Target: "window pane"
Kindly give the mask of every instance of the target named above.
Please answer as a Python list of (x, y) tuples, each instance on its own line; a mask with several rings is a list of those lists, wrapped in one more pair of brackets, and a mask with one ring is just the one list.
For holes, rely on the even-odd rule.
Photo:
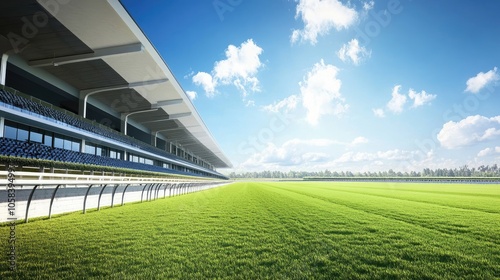
[(54, 148), (63, 148), (64, 146), (64, 140), (56, 136), (55, 138), (54, 136)]
[(108, 157), (112, 158), (116, 158), (116, 152), (112, 150), (110, 150), (110, 156)]
[(96, 155), (101, 156), (102, 154), (102, 148), (100, 147), (96, 147)]
[(101, 156), (108, 157), (109, 155), (109, 151), (108, 153), (109, 149), (106, 147), (102, 147), (102, 152)]
[(36, 142), (41, 143), (42, 141), (42, 135), (43, 137), (42, 133), (37, 130), (32, 130), (30, 133), (30, 141), (32, 142)]
[(78, 152), (80, 151), (80, 143), (75, 141), (73, 141), (72, 144), (72, 150)]
[(17, 128), (15, 127), (9, 126), (5, 126), (4, 133), (4, 137), (14, 139), (18, 138), (17, 137)]
[(71, 150), (72, 146), (72, 141), (67, 139), (64, 139), (64, 149)]
[(91, 154), (95, 155), (96, 150), (95, 146), (87, 144), (85, 147), (85, 153)]
[(52, 146), (52, 135), (50, 134), (45, 134), (44, 137), (44, 142), (43, 144), (48, 146)]
[(28, 130), (22, 129), (23, 128), (18, 128), (17, 139), (21, 141), (25, 141), (28, 140), (28, 136), (29, 134)]

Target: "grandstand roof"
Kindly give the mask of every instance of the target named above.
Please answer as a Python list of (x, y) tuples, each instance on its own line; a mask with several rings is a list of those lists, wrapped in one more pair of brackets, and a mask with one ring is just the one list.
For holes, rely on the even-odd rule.
[[(196, 110), (191, 101), (173, 75), (164, 60), (126, 10), (119, 0), (51, 1), (17, 0), (0, 2), (0, 34), (7, 38), (18, 56), (25, 60), (29, 66), (42, 69), (79, 90), (82, 96), (96, 91), (102, 91), (89, 97), (109, 105), (118, 113), (125, 115), (135, 112), (145, 111), (127, 116), (154, 132), (160, 133), (169, 140), (201, 157), (217, 168), (232, 167), (229, 159), (225, 156)], [(14, 33), (20, 37), (8, 37)], [(5, 44), (6, 40), (0, 43)]]

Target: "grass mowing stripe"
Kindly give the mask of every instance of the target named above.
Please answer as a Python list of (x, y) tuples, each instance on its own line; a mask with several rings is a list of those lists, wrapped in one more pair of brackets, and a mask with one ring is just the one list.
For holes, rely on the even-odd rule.
[[(463, 241), (460, 236), (445, 234), (379, 216), (294, 192), (308, 188), (312, 194), (329, 196), (329, 192), (316, 188), (317, 184), (238, 183), (192, 194), (91, 212), (85, 215), (76, 213), (59, 217), (55, 219), (18, 225), (19, 266), (18, 279), (51, 279), (55, 278), (74, 279), (154, 279), (162, 278), (185, 279), (322, 279), (427, 278), (454, 279), (461, 278), (494, 279), (500, 277), (499, 258), (499, 246), (480, 240)], [(362, 206), (367, 198), (359, 195), (337, 192), (337, 196)], [(0, 266), (0, 279), (7, 279), (10, 275), (3, 263)], [(392, 207), (380, 203), (378, 211), (393, 212)], [(8, 233), (8, 227), (0, 227), (0, 236)], [(2, 238), (0, 245), (7, 244)], [(468, 231), (463, 235), (474, 235)]]
[[(369, 183), (364, 187), (358, 183), (346, 183), (338, 184), (337, 182), (335, 189), (359, 190), (360, 188), (363, 192), (378, 193), (382, 193), (385, 195), (390, 195), (400, 197), (405, 197), (425, 202), (433, 202), (449, 206), (466, 209), (473, 209), (486, 212), (495, 213), (500, 213), (500, 209), (497, 204), (500, 204), (500, 196), (491, 193), (495, 187), (498, 192), (499, 185), (451, 185), (451, 187), (463, 188), (464, 187), (471, 187), (479, 191), (488, 191), (480, 196), (476, 196), (466, 192), (459, 193), (443, 192), (437, 191), (436, 185), (426, 184), (387, 183)], [(417, 188), (433, 189), (433, 191), (423, 191), (416, 189)], [(321, 188), (331, 189), (331, 187), (318, 187)], [(384, 185), (384, 188), (374, 186)]]
[[(365, 213), (377, 216), (379, 219), (370, 222), (370, 224), (379, 224), (387, 226), (389, 228), (403, 228), (403, 231), (412, 233), (412, 242), (414, 242), (414, 235), (423, 236), (427, 238), (426, 242), (438, 248), (449, 248), (445, 250), (450, 250), (454, 253), (445, 253), (441, 258), (446, 259), (448, 254), (455, 255), (462, 255), (457, 259), (466, 258), (470, 261), (476, 260), (477, 256), (463, 256), (461, 252), (473, 252), (480, 246), (484, 250), (488, 251), (494, 256), (499, 253), (498, 246), (490, 248), (489, 244), (480, 244), (474, 240), (463, 240), (454, 238), (450, 239), (450, 236), (446, 235), (444, 236), (437, 231), (409, 223), (405, 221), (398, 221), (398, 223), (394, 224), (392, 219), (372, 213)], [(346, 206), (336, 204), (332, 204), (332, 202), (327, 200), (322, 200), (319, 198), (313, 198), (327, 204), (327, 207), (331, 207), (332, 205), (336, 205), (336, 208), (341, 207), (345, 207), (352, 211), (364, 212), (362, 209), (353, 209)], [(288, 195), (284, 192), (294, 193), (294, 191), (290, 192), (289, 188), (282, 188), (274, 185), (272, 186), (268, 186), (274, 189), (280, 189), (283, 193), (283, 195)], [(395, 239), (399, 244), (400, 237)], [(419, 243), (410, 243), (414, 245), (419, 245)], [(303, 196), (307, 194), (296, 193)], [(414, 259), (413, 257), (409, 257), (409, 259)], [(350, 216), (354, 216), (351, 212)], [(355, 230), (356, 233), (359, 230)]]
[[(341, 186), (352, 188), (356, 188), (374, 190), (381, 190), (386, 191), (386, 190), (409, 191), (421, 193), (444, 194), (464, 196), (472, 196), (487, 197), (500, 198), (500, 194), (498, 194), (498, 184), (460, 184), (448, 183), (444, 184), (438, 183), (416, 183), (394, 182), (333, 182)], [(327, 181), (325, 182), (314, 182), (317, 183), (322, 183), (326, 185), (333, 183)], [(377, 187), (382, 185), (385, 187)]]
[[(401, 194), (399, 189), (396, 194), (395, 192), (387, 193), (380, 193), (380, 191), (374, 192), (364, 188), (364, 191), (351, 190), (346, 187), (345, 189), (320, 187), (322, 189), (330, 191), (341, 191), (345, 192), (376, 196), (380, 197), (424, 203), (437, 205), (449, 208), (453, 208), (471, 211), (476, 211), (495, 214), (500, 214), (500, 209), (498, 206), (500, 200), (496, 199), (490, 199), (482, 198), (471, 201), (469, 197), (464, 202), (464, 197), (458, 197), (454, 194), (452, 198), (447, 194), (435, 194), (427, 199), (415, 195), (414, 193), (410, 194)], [(443, 203), (442, 199), (450, 199), (452, 203)], [(440, 201), (436, 201), (436, 196), (440, 196)], [(460, 202), (456, 200), (460, 198)]]
[[(393, 183), (389, 184), (389, 186), (384, 189), (374, 187), (374, 191), (365, 187), (360, 187), (355, 184), (357, 183), (332, 183), (327, 187), (323, 184), (314, 187), (330, 190), (337, 190), (342, 189), (348, 191), (366, 194), (378, 194), (381, 196), (402, 199), (408, 199), (413, 201), (426, 202), (441, 205), (465, 209), (471, 209), (495, 213), (499, 212), (498, 205), (500, 203), (500, 199), (483, 198), (479, 199), (465, 195), (461, 196), (451, 195), (453, 196), (442, 195), (415, 194), (408, 194), (399, 192), (403, 188), (395, 188)], [(380, 185), (382, 183), (362, 183), (363, 185), (374, 186)], [(406, 187), (411, 186), (411, 191), (417, 184), (399, 184)], [(478, 189), (484, 185), (472, 185), (472, 187)], [(429, 187), (436, 188), (435, 184)], [(457, 185), (457, 187), (462, 187), (465, 185)], [(496, 186), (497, 192), (499, 186)], [(364, 191), (355, 191), (360, 189)], [(444, 199), (446, 203), (442, 203)], [(464, 204), (468, 207), (463, 207)], [(407, 188), (405, 191), (409, 191)]]
[[(500, 241), (498, 230), (500, 227), (500, 215), (488, 213), (469, 213), (465, 210), (449, 209), (445, 207), (437, 205), (421, 205), (421, 202), (403, 202), (390, 198), (379, 198), (375, 200), (371, 199), (370, 195), (354, 193), (350, 194), (360, 197), (354, 200), (352, 196), (347, 197), (337, 194), (344, 191), (322, 189), (322, 193), (318, 193), (318, 189), (301, 187), (300, 190), (289, 185), (283, 186), (280, 186), (288, 191), (292, 191), (325, 200), (370, 213), (381, 215), (386, 217), (442, 232), (442, 233), (461, 236), (470, 236), (471, 232), (474, 239), (481, 238), (479, 239), (499, 245)], [(412, 211), (407, 211), (407, 207), (412, 207)], [(490, 225), (485, 228), (484, 225)]]
[[(442, 231), (429, 227), (424, 226), (420, 224), (416, 224), (410, 221), (396, 217), (392, 216), (385, 215), (359, 207), (356, 207), (346, 203), (342, 203), (326, 198), (322, 196), (318, 196), (298, 191), (287, 190), (286, 191), (299, 194), (307, 197), (316, 199), (331, 203), (348, 208), (354, 210), (373, 215), (386, 219), (403, 223), (408, 226), (424, 228), (424, 229), (436, 231), (443, 233)], [(339, 190), (331, 190), (336, 192)], [(277, 189), (278, 187), (273, 186)]]

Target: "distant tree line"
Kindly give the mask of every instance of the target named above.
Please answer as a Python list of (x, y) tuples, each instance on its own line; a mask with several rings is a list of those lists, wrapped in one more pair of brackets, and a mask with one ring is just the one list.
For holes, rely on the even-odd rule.
[(387, 171), (371, 172), (358, 172), (354, 173), (349, 171), (339, 171), (341, 172), (327, 170), (321, 171), (290, 171), (286, 172), (280, 171), (272, 171), (248, 172), (239, 173), (231, 172), (228, 176), (233, 179), (242, 178), (274, 178), (278, 179), (282, 178), (287, 179), (310, 177), (500, 177), (500, 169), (496, 164), (490, 165), (482, 165), (476, 168), (470, 168), (466, 165), (456, 168), (442, 168), (435, 169), (425, 168), (420, 172), (419, 171), (403, 172), (396, 172), (391, 169)]

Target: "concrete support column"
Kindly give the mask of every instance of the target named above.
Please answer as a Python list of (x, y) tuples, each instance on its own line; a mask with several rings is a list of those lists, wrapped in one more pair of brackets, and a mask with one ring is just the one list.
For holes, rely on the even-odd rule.
[(86, 117), (86, 107), (87, 95), (82, 93), (80, 93), (79, 99), (79, 103), (78, 114), (84, 118)]
[(126, 135), (127, 135), (127, 125), (128, 115), (122, 113), (120, 119), (120, 132), (121, 132)]
[(154, 145), (152, 146), (157, 147), (157, 131), (151, 131), (151, 145)]
[(4, 133), (5, 121), (4, 117), (0, 117), (0, 138), (3, 137), (4, 137)]
[(81, 142), (80, 151), (81, 153), (85, 153), (86, 146), (86, 142), (85, 139), (82, 139)]
[(6, 53), (5, 52), (2, 56), (0, 66), (0, 83), (1, 85), (5, 85), (6, 81), (6, 77), (7, 63), (9, 55)]

